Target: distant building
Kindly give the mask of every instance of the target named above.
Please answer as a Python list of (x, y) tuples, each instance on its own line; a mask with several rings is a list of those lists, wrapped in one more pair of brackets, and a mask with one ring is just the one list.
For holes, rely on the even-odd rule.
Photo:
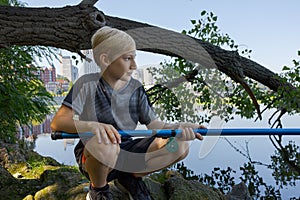
[(81, 77), (83, 75), (87, 74), (100, 72), (100, 68), (94, 61), (93, 54), (92, 50), (82, 50), (82, 53), (91, 61), (87, 61), (86, 58), (82, 63), (81, 65), (80, 63), (79, 72), (79, 77)]
[(72, 61), (70, 56), (61, 56), (61, 65), (62, 63), (61, 70), (61, 75), (65, 77), (70, 81), (75, 82), (78, 77), (78, 68), (74, 66), (73, 67)]
[(148, 72), (147, 68), (151, 67), (155, 67), (157, 66), (149, 65), (145, 65), (143, 66), (138, 66), (137, 70), (135, 70), (132, 76), (136, 79), (140, 81), (143, 85), (148, 86), (150, 86), (154, 84), (154, 79), (150, 73)]
[(45, 84), (45, 86), (47, 90), (52, 92), (57, 93), (57, 91), (60, 87), (60, 83), (58, 82), (49, 82)]
[(56, 80), (56, 69), (52, 63), (52, 66), (48, 68), (46, 67), (40, 67), (40, 69), (38, 73), (39, 79), (43, 81), (42, 82), (46, 85), (49, 82), (55, 82)]

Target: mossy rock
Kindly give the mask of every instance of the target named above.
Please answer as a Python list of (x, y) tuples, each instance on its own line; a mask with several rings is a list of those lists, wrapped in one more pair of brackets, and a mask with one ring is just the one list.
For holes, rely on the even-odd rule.
[(171, 177), (166, 181), (164, 186), (166, 190), (168, 197), (169, 200), (184, 200), (188, 199), (199, 200), (224, 200), (224, 196), (217, 190), (203, 184), (197, 181), (189, 181), (179, 177)]

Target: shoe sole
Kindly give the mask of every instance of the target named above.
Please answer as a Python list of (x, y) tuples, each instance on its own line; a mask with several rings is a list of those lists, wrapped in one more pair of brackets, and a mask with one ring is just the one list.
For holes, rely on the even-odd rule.
[(89, 193), (87, 193), (86, 198), (86, 200), (91, 200)]

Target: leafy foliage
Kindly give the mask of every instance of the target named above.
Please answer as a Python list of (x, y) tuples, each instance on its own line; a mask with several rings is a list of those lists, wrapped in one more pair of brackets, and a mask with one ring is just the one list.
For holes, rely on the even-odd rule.
[(194, 26), (191, 30), (187, 31), (184, 30), (182, 33), (185, 34), (193, 35), (194, 37), (218, 46), (227, 45), (231, 48), (233, 48), (237, 51), (238, 45), (235, 44), (234, 40), (232, 40), (228, 34), (225, 34), (221, 33), (221, 32), (216, 24), (217, 20), (218, 17), (213, 14), (212, 12), (208, 12), (204, 10), (200, 13), (201, 17), (199, 20), (192, 19), (191, 22)]
[(25, 6), (25, 3), (21, 2), (17, 0), (0, 0), (0, 5), (4, 5), (17, 6)]
[[(150, 99), (155, 103), (156, 111), (161, 118), (165, 120), (186, 120), (198, 123), (208, 123), (213, 116), (218, 116), (227, 122), (232, 119), (232, 116), (235, 112), (243, 117), (250, 118), (254, 117), (256, 113), (255, 108), (249, 96), (242, 86), (238, 85), (227, 76), (216, 69), (209, 69), (194, 63), (192, 63), (180, 58), (175, 58), (171, 60), (173, 61), (161, 63), (162, 68), (148, 68), (149, 71), (157, 82), (164, 86), (169, 86), (164, 88), (155, 86), (149, 90)], [(201, 20), (190, 20), (194, 27), (189, 31), (184, 31), (181, 33), (192, 35), (197, 38), (219, 46), (226, 47), (236, 51), (240, 48), (228, 34), (222, 34), (217, 25), (216, 26), (217, 18), (212, 12), (201, 11)], [(179, 77), (187, 76), (196, 70), (197, 74), (191, 79), (186, 79), (185, 82), (175, 86), (170, 86), (166, 84)], [(265, 92), (265, 88), (259, 87), (257, 83), (250, 80), (245, 80), (254, 90), (255, 95)], [(249, 57), (251, 50), (245, 49), (240, 52)], [(170, 105), (164, 105), (167, 101)]]
[[(203, 66), (198, 65), (179, 58), (173, 58), (171, 61), (162, 63), (159, 69), (150, 68), (149, 71), (157, 82), (161, 83), (158, 88), (155, 86), (149, 90), (150, 98), (155, 104), (156, 111), (162, 119), (173, 120), (182, 120), (203, 123), (209, 122), (215, 114), (226, 121), (233, 119), (232, 114), (236, 114), (249, 119), (254, 118), (256, 114), (256, 110), (248, 94), (242, 86), (234, 82), (224, 74), (216, 70), (207, 69)], [(275, 155), (271, 157), (272, 161), (271, 170), (273, 170), (273, 175), (279, 188), (266, 184), (255, 168), (255, 164), (250, 160), (240, 168), (242, 175), (240, 179), (246, 183), (252, 196), (256, 199), (280, 199), (280, 188), (287, 185), (295, 186), (299, 176), (300, 167), (299, 164), (299, 149), (295, 144), (291, 143), (285, 146), (280, 145), (283, 140), (279, 139)], [(292, 115), (299, 112), (300, 105), (299, 60), (293, 60), (293, 67), (283, 67), (283, 73), (277, 76), (282, 82), (282, 86), (275, 92), (253, 80), (246, 78), (244, 80), (251, 89), (259, 103), (267, 109), (278, 109), (282, 113), (287, 112)], [(210, 12), (202, 11), (200, 20), (190, 20), (194, 27), (190, 30), (181, 32), (215, 45), (235, 51), (249, 58), (252, 50), (246, 49), (240, 50), (241, 47), (234, 42), (228, 35), (221, 32), (216, 24), (217, 20), (217, 16)], [(231, 176), (235, 171), (231, 169), (223, 170), (219, 168), (215, 168), (211, 175), (206, 175), (200, 176), (196, 175), (182, 164), (178, 164), (177, 169), (185, 178), (195, 180), (200, 180), (210, 185), (218, 188), (224, 193), (229, 191), (234, 182)], [(191, 79), (187, 79), (175, 87), (171, 87), (170, 83), (175, 79), (179, 77), (186, 77), (191, 74), (197, 69), (197, 74)], [(280, 120), (281, 113), (274, 123), (278, 123), (278, 127), (282, 127)]]
[[(265, 183), (263, 179), (259, 174), (254, 165), (250, 162), (243, 164), (243, 166), (239, 168), (242, 172), (242, 176), (240, 178), (242, 181), (248, 185), (248, 189), (250, 193), (251, 196), (255, 199), (280, 199), (281, 197), (280, 190), (272, 186)], [(261, 191), (264, 191), (265, 195), (261, 194)]]
[[(51, 106), (53, 102), (53, 97), (46, 90), (42, 83), (38, 78), (39, 68), (34, 66), (35, 58), (46, 58), (50, 63), (50, 61), (57, 51), (57, 49), (40, 46), (11, 46), (6, 48), (0, 48), (0, 116), (1, 114), (0, 123), (0, 139), (7, 142), (15, 142), (17, 139), (16, 131), (18, 126), (27, 125), (31, 124), (33, 121), (38, 122), (42, 122), (47, 114), (51, 113)], [(0, 5), (18, 6), (22, 7), (27, 5), (17, 0), (0, 0)]]
[(235, 184), (234, 178), (232, 174), (232, 173), (234, 174), (237, 172), (228, 166), (227, 169), (222, 169), (218, 167), (215, 167), (213, 171), (212, 170), (211, 175), (204, 174), (199, 180), (200, 181), (206, 184), (219, 189), (223, 194), (226, 194), (231, 191), (232, 186), (236, 185)]
[[(189, 119), (189, 121), (198, 122), (202, 120), (198, 116), (194, 114), (196, 109), (194, 105), (197, 100), (191, 88), (191, 84), (187, 83), (188, 82), (178, 84), (176, 87), (170, 86), (169, 88), (168, 83), (173, 80), (180, 76), (177, 69), (174, 69), (174, 64), (164, 63), (162, 68), (149, 68), (148, 70), (158, 83), (161, 83), (147, 90), (151, 102), (155, 104), (155, 109), (160, 118), (166, 121), (181, 121), (184, 119)], [(180, 69), (188, 71), (189, 65), (185, 63), (179, 63), (183, 60), (177, 59), (175, 62), (179, 62), (177, 67), (185, 67), (185, 69)]]
[[(276, 98), (273, 103), (275, 107), (280, 107), (285, 108), (286, 111), (290, 114), (295, 114), (300, 112), (300, 75), (299, 77), (300, 71), (300, 60), (295, 60), (295, 59), (292, 61), (294, 66), (290, 67), (286, 66), (283, 67), (282, 72), (279, 76), (281, 79), (283, 84), (282, 85), (277, 92), (279, 98)], [(300, 51), (298, 51), (298, 57), (300, 57)], [(283, 83), (287, 83), (291, 85), (288, 85)]]
[[(283, 188), (283, 187), (288, 185), (292, 186), (296, 186), (296, 181), (300, 179), (299, 168), (300, 170), (300, 148), (293, 141), (289, 141), (289, 143), (285, 146), (279, 150), (275, 150), (275, 155), (271, 156), (271, 159), (272, 163), (270, 168), (274, 170), (272, 174), (276, 181), (276, 184)], [(282, 159), (282, 157), (287, 157), (286, 159)], [(298, 168), (298, 171), (297, 169), (295, 170), (294, 168)], [(285, 161), (288, 160), (288, 162)]]
[(46, 90), (42, 83), (38, 78), (37, 74), (39, 69), (32, 65), (36, 49), (37, 48), (27, 47), (12, 46), (12, 47), (0, 49), (0, 93), (1, 91), (0, 100), (0, 113), (1, 117), (0, 122), (0, 138), (7, 141), (15, 141), (17, 125), (28, 125), (30, 122), (35, 121), (41, 122), (50, 111), (49, 107), (52, 97)]
[(187, 180), (199, 180), (200, 178), (200, 176), (195, 174), (194, 172), (186, 167), (183, 162), (179, 163), (176, 163), (174, 166), (174, 170), (175, 168), (177, 172), (178, 171), (183, 177), (184, 178)]
[[(198, 175), (196, 174), (182, 163), (178, 163), (169, 169), (174, 169), (178, 172), (187, 180), (193, 180), (198, 181), (210, 186), (218, 189), (224, 194), (228, 194), (231, 190), (231, 189), (236, 183), (235, 176), (237, 172), (228, 166), (226, 169), (221, 169), (220, 167), (216, 167), (212, 170), (210, 174), (204, 174)], [(250, 162), (249, 162), (240, 167), (241, 173), (240, 180), (246, 184), (248, 188), (250, 195), (253, 199), (281, 199), (280, 189), (267, 184), (259, 174), (254, 165)]]

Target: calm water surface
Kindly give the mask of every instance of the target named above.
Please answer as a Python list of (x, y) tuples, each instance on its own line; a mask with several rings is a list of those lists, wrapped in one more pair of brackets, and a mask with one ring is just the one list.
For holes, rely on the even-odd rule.
[[(186, 166), (197, 174), (203, 174), (205, 173), (210, 174), (214, 167), (219, 167), (222, 169), (229, 167), (237, 171), (235, 180), (238, 184), (239, 180), (238, 177), (240, 174), (239, 168), (248, 160), (240, 154), (234, 150), (224, 138), (225, 137), (206, 137), (203, 142), (197, 141), (192, 141), (190, 148), (190, 153), (184, 161)], [(78, 141), (78, 139), (60, 140), (52, 141), (49, 134), (41, 134), (36, 141), (35, 151), (45, 156), (51, 156), (59, 162), (68, 165), (76, 165), (73, 150), (75, 145)], [(260, 136), (252, 137), (249, 136), (245, 137), (227, 137), (225, 138), (241, 150), (244, 151), (247, 142), (249, 147), (250, 153), (252, 160), (259, 161), (268, 164), (270, 163), (270, 155), (274, 154), (275, 149), (267, 136)], [(258, 128), (260, 127), (269, 128), (267, 120), (260, 122), (254, 122), (252, 120), (241, 119), (237, 117), (231, 122), (226, 124), (221, 128)], [(296, 116), (286, 116), (283, 123), (285, 128), (300, 128), (299, 122), (300, 120), (300, 115)], [(289, 199), (289, 197), (295, 196), (300, 197), (300, 183), (298, 183), (298, 187), (294, 188), (289, 188), (282, 190), (284, 199)], [(272, 184), (274, 181), (271, 175), (271, 171), (263, 167), (258, 166), (257, 169), (266, 182)], [(300, 146), (300, 136), (295, 136), (293, 137), (284, 137), (285, 142), (291, 140), (296, 141), (296, 145)], [(266, 116), (265, 119), (269, 119)]]

